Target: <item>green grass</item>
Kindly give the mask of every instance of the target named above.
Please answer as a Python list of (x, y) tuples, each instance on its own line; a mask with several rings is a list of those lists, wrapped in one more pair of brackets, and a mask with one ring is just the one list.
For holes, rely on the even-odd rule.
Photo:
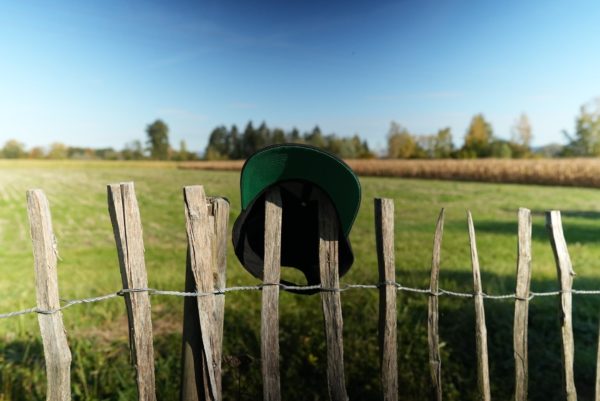
[[(35, 306), (33, 266), (25, 197), (26, 189), (43, 188), (49, 199), (60, 253), (59, 276), (61, 298), (70, 299), (106, 294), (120, 289), (118, 261), (106, 202), (106, 184), (134, 180), (142, 218), (149, 283), (153, 288), (183, 290), (186, 242), (183, 208), (182, 186), (202, 183), (208, 195), (226, 196), (231, 202), (230, 227), (239, 211), (238, 173), (173, 169), (174, 164), (120, 163), (0, 162), (0, 313)], [(363, 202), (351, 236), (356, 262), (341, 283), (374, 283), (378, 281), (373, 218), (373, 197), (387, 197), (395, 199), (397, 280), (406, 286), (428, 287), (434, 225), (441, 207), (447, 208), (442, 255), (441, 288), (470, 292), (472, 285), (465, 209), (473, 211), (485, 293), (513, 293), (516, 261), (516, 214), (519, 206), (533, 210), (533, 291), (557, 290), (556, 270), (544, 224), (544, 210), (563, 210), (563, 226), (576, 273), (575, 288), (600, 290), (600, 191), (588, 189), (376, 178), (362, 178)], [(136, 397), (133, 370), (128, 364), (125, 308), (120, 298), (89, 305), (73, 306), (63, 313), (73, 356), (72, 376), (74, 400), (129, 400)], [(281, 294), (281, 366), (283, 399), (318, 400), (327, 398), (322, 318), (319, 297)], [(260, 399), (260, 292), (243, 292), (226, 295), (224, 385), (226, 399)], [(375, 290), (354, 290), (342, 293), (344, 320), (344, 345), (348, 391), (352, 400), (379, 399), (377, 324), (378, 298)], [(44, 400), (44, 364), (35, 315), (0, 320), (0, 400)], [(472, 300), (440, 298), (444, 393), (447, 400), (476, 399), (474, 321)], [(404, 400), (427, 399), (429, 388), (426, 324), (426, 296), (402, 293), (398, 300), (400, 394)], [(530, 306), (530, 400), (560, 400), (560, 349), (556, 299), (534, 299)], [(178, 386), (182, 299), (156, 295), (152, 299), (159, 400), (178, 399)], [(509, 399), (513, 390), (512, 327), (512, 301), (486, 301), (493, 399)], [(594, 384), (598, 297), (574, 296), (577, 387), (582, 400), (590, 397)], [(227, 277), (228, 286), (257, 283), (240, 266), (230, 248)], [(284, 269), (283, 276), (298, 278), (297, 274)]]

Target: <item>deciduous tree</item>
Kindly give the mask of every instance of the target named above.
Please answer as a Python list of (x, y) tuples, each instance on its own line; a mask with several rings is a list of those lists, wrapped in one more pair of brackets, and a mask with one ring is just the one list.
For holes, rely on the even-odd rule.
[(26, 156), (25, 145), (22, 143), (14, 139), (9, 139), (4, 145), (0, 153), (3, 158), (14, 159), (21, 158)]
[(491, 153), (490, 145), (493, 139), (493, 133), (491, 125), (487, 122), (482, 114), (476, 114), (473, 118), (465, 136), (465, 140), (462, 151), (465, 156), (472, 157), (489, 157)]
[(388, 133), (388, 156), (391, 158), (410, 158), (416, 156), (417, 150), (417, 144), (414, 137), (409, 133), (407, 129), (394, 121), (392, 121)]
[(524, 113), (522, 113), (512, 126), (512, 142), (519, 145), (529, 148), (533, 137), (532, 132), (532, 128), (528, 116)]
[(146, 131), (148, 138), (147, 142), (150, 150), (151, 159), (162, 160), (167, 160), (169, 157), (169, 127), (161, 120), (159, 119), (147, 126)]
[(580, 109), (580, 113), (577, 117), (574, 135), (570, 135), (564, 130), (564, 135), (568, 138), (569, 142), (565, 149), (565, 155), (584, 156), (600, 156), (600, 97), (593, 101), (583, 105)]

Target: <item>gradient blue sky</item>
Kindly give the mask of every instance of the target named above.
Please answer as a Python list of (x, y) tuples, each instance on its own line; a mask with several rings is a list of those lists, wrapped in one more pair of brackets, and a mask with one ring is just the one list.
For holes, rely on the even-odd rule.
[(30, 147), (60, 141), (71, 145), (118, 148), (135, 139), (145, 140), (145, 126), (160, 117), (171, 127), (171, 142), (175, 147), (184, 138), (190, 149), (203, 150), (209, 133), (216, 125), (236, 123), (241, 130), (249, 120), (287, 129), (310, 130), (317, 123), (325, 133), (360, 134), (375, 148), (384, 148), (390, 121), (395, 120), (417, 134), (435, 133), (440, 127), (451, 126), (456, 143), (460, 144), (473, 114), (482, 112), (491, 123), (497, 136), (509, 139), (511, 126), (522, 111), (528, 114), (533, 127), (534, 145), (564, 141), (562, 130), (572, 131), (579, 107), (600, 94), (600, 1), (263, 1), (36, 1), (0, 2), (0, 143), (15, 137)]

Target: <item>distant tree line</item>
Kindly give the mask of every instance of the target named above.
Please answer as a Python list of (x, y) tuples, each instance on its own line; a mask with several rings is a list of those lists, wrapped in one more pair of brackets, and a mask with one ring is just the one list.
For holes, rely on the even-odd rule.
[(317, 125), (309, 132), (301, 133), (295, 128), (287, 132), (279, 128), (269, 128), (264, 121), (257, 129), (250, 120), (242, 133), (235, 124), (229, 128), (222, 126), (216, 127), (211, 133), (205, 151), (205, 159), (209, 160), (230, 159), (244, 159), (263, 147), (276, 144), (289, 143), (297, 143), (310, 145), (324, 149), (343, 158), (372, 158), (376, 156), (370, 151), (367, 141), (362, 139), (357, 135), (350, 137), (341, 137), (335, 134), (324, 135)]
[(563, 130), (567, 145), (551, 144), (534, 149), (531, 145), (533, 137), (532, 128), (528, 116), (524, 113), (517, 118), (511, 128), (511, 136), (509, 140), (502, 139), (495, 136), (491, 125), (485, 118), (483, 114), (478, 114), (473, 117), (464, 137), (463, 145), (455, 148), (450, 128), (444, 128), (432, 135), (416, 135), (409, 132), (406, 128), (395, 122), (391, 122), (387, 137), (387, 157), (392, 158), (519, 158), (546, 157), (600, 157), (600, 97), (583, 105), (575, 119), (575, 130), (572, 134)]
[[(436, 134), (416, 135), (395, 121), (391, 122), (387, 135), (387, 151), (385, 156), (389, 158), (519, 158), (542, 157), (600, 157), (600, 97), (581, 106), (575, 121), (575, 130), (571, 133), (563, 131), (567, 145), (551, 144), (533, 149), (531, 145), (533, 135), (528, 116), (523, 113), (515, 121), (511, 129), (511, 136), (508, 140), (497, 137), (494, 133), (491, 125), (481, 113), (473, 117), (463, 139), (463, 145), (456, 147), (450, 127), (439, 129)], [(256, 129), (251, 120), (241, 133), (235, 124), (228, 128), (224, 125), (214, 128), (210, 134), (203, 157), (208, 160), (231, 159), (244, 159), (265, 146), (284, 143), (301, 143), (321, 148), (344, 158), (371, 158), (376, 157), (367, 142), (358, 136), (344, 137), (332, 133), (325, 136), (317, 125), (311, 131), (302, 133), (295, 128), (287, 132), (280, 128), (269, 128), (264, 122)], [(169, 129), (166, 123), (159, 119), (146, 126), (146, 143), (136, 139), (119, 150), (109, 147), (105, 148), (75, 147), (56, 142), (46, 147), (36, 146), (30, 149), (17, 139), (8, 139), (0, 149), (0, 158), (15, 159), (21, 158), (46, 159), (165, 160), (183, 161), (200, 159), (199, 153), (187, 150), (186, 141), (181, 141), (177, 150), (169, 144)]]
[(46, 147), (36, 146), (28, 150), (24, 144), (15, 139), (8, 140), (0, 150), (0, 158), (13, 159), (25, 158), (34, 159), (68, 159), (91, 160), (142, 160), (146, 159), (183, 161), (199, 159), (198, 153), (188, 151), (186, 142), (182, 140), (179, 145), (179, 149), (173, 149), (169, 143), (169, 129), (166, 123), (159, 119), (150, 124), (146, 128), (147, 140), (145, 145), (139, 140), (135, 140), (126, 144), (120, 151), (110, 147), (102, 148), (80, 147), (69, 146), (60, 142), (55, 142)]
[(531, 126), (526, 115), (522, 114), (515, 123), (512, 130), (512, 138), (508, 140), (497, 138), (494, 134), (490, 123), (485, 120), (483, 114), (478, 114), (473, 117), (465, 135), (463, 145), (459, 148), (455, 148), (450, 127), (443, 128), (433, 135), (413, 135), (407, 129), (395, 122), (391, 122), (387, 137), (388, 141), (387, 157), (392, 158), (485, 158), (489, 157), (498, 158), (517, 158), (532, 157), (533, 153), (530, 147), (532, 136)]

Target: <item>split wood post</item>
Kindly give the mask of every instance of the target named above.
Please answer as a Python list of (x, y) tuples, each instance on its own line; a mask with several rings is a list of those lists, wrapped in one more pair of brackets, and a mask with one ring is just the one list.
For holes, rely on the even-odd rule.
[(518, 244), (517, 277), (515, 296), (514, 329), (513, 337), (515, 366), (515, 401), (527, 401), (528, 383), (528, 320), (529, 298), (532, 254), (531, 249), (532, 227), (531, 211), (521, 207), (518, 212)]
[(380, 363), (383, 397), (383, 401), (398, 401), (398, 374), (397, 351), (397, 313), (396, 304), (397, 294), (395, 268), (394, 216), (394, 203), (392, 199), (375, 198), (374, 202), (376, 239), (379, 273), (379, 339)]
[(194, 365), (194, 380), (197, 387), (195, 392), (193, 388), (187, 388), (190, 382), (185, 383), (182, 392), (182, 398), (184, 393), (193, 399), (194, 396), (208, 400), (217, 401), (221, 399), (217, 384), (218, 369), (214, 351), (217, 347), (216, 340), (217, 333), (213, 270), (216, 263), (216, 256), (213, 247), (214, 228), (210, 221), (206, 198), (202, 186), (188, 186), (183, 189), (185, 209), (186, 227), (188, 242), (188, 258), (195, 286), (195, 291), (211, 295), (201, 295), (196, 298), (199, 327), (199, 339), (201, 344), (202, 380), (196, 375), (198, 367), (198, 359), (190, 358)]
[(577, 397), (574, 379), (574, 372), (573, 368), (574, 360), (574, 342), (572, 322), (572, 285), (575, 274), (573, 270), (562, 227), (561, 216), (560, 211), (550, 211), (546, 213), (546, 226), (551, 238), (551, 244), (557, 268), (557, 274), (561, 289), (559, 318), (560, 316), (562, 352), (561, 357), (563, 364), (563, 388), (567, 401), (575, 401)]
[(433, 390), (432, 395), (432, 399), (438, 401), (442, 401), (441, 368), (441, 363), (439, 339), (439, 327), (438, 323), (439, 315), (438, 306), (439, 276), (441, 256), (441, 249), (443, 233), (444, 217), (445, 212), (443, 208), (439, 215), (434, 236), (430, 282), (430, 292), (428, 306), (428, 339), (430, 368)]
[(50, 211), (47, 199), (42, 190), (28, 190), (27, 195), (28, 211), (33, 248), (37, 304), (38, 310), (56, 311), (48, 314), (38, 314), (38, 318), (43, 344), (47, 378), (47, 392), (46, 401), (65, 401), (71, 399), (70, 376), (71, 353), (69, 349), (61, 312), (59, 311), (60, 305), (58, 285), (57, 264), (58, 251), (53, 231)]
[[(197, 298), (193, 297), (184, 297), (183, 318), (182, 341), (181, 381), (180, 396), (180, 401), (201, 401), (208, 399), (205, 392), (203, 351), (202, 350), (200, 324), (198, 314)], [(191, 266), (189, 247), (188, 245), (186, 255), (185, 292), (196, 292), (197, 290)]]
[[(136, 289), (148, 289), (148, 283), (145, 265), (143, 237), (141, 220), (133, 182), (107, 185), (108, 204), (118, 255), (123, 286), (123, 290)], [(124, 297), (128, 316), (130, 345), (132, 360), (136, 370), (136, 380), (138, 391), (138, 400), (143, 401), (156, 401), (151, 312), (151, 305), (148, 290), (142, 291), (125, 292)]]
[(263, 384), (263, 401), (277, 401), (281, 399), (280, 386), (279, 351), (279, 292), (281, 248), (282, 218), (282, 206), (279, 188), (275, 187), (267, 191), (265, 202), (264, 263), (262, 297), (261, 324), (261, 353)]
[(478, 383), (481, 401), (491, 401), (488, 359), (487, 334), (481, 279), (474, 227), (471, 212), (467, 210), (469, 235), (471, 254), (474, 288), (475, 319), (476, 325), (476, 344)]
[[(210, 220), (213, 222), (213, 230), (214, 236), (213, 244), (216, 272), (214, 268), (215, 289), (222, 290), (226, 287), (227, 248), (229, 237), (228, 225), (230, 205), (226, 199), (217, 197), (211, 197), (208, 201), (212, 207), (209, 211)], [(225, 293), (215, 295), (215, 319), (214, 328), (215, 340), (214, 357), (216, 364), (215, 376), (218, 396), (222, 398), (222, 389), (221, 385), (222, 369), (221, 363), (222, 359), (223, 330), (224, 322)]]
[[(184, 297), (184, 307), (182, 345), (182, 381), (180, 395), (181, 401), (198, 401), (207, 399), (205, 385), (208, 389), (208, 383), (205, 379), (207, 370), (204, 365), (204, 358), (202, 346), (199, 316), (197, 299), (192, 297)], [(207, 208), (209, 216), (209, 228), (213, 237), (212, 243), (214, 254), (216, 258), (213, 271), (215, 280), (215, 289), (224, 289), (226, 284), (227, 231), (229, 214), (229, 204), (226, 199), (214, 197), (207, 200)], [(221, 366), (222, 344), (225, 299), (223, 294), (218, 294), (215, 298), (215, 338), (214, 359), (216, 363), (215, 378), (217, 389), (217, 393), (221, 398)], [(197, 292), (197, 287), (192, 269), (189, 250), (189, 245), (186, 260), (185, 292)]]
[(326, 195), (319, 200), (319, 256), (321, 285), (323, 289), (321, 293), (322, 305), (324, 316), (327, 351), (327, 373), (329, 397), (333, 401), (347, 401), (348, 397), (346, 392), (343, 357), (343, 323), (339, 285), (339, 250), (338, 239), (339, 229), (335, 209)]

